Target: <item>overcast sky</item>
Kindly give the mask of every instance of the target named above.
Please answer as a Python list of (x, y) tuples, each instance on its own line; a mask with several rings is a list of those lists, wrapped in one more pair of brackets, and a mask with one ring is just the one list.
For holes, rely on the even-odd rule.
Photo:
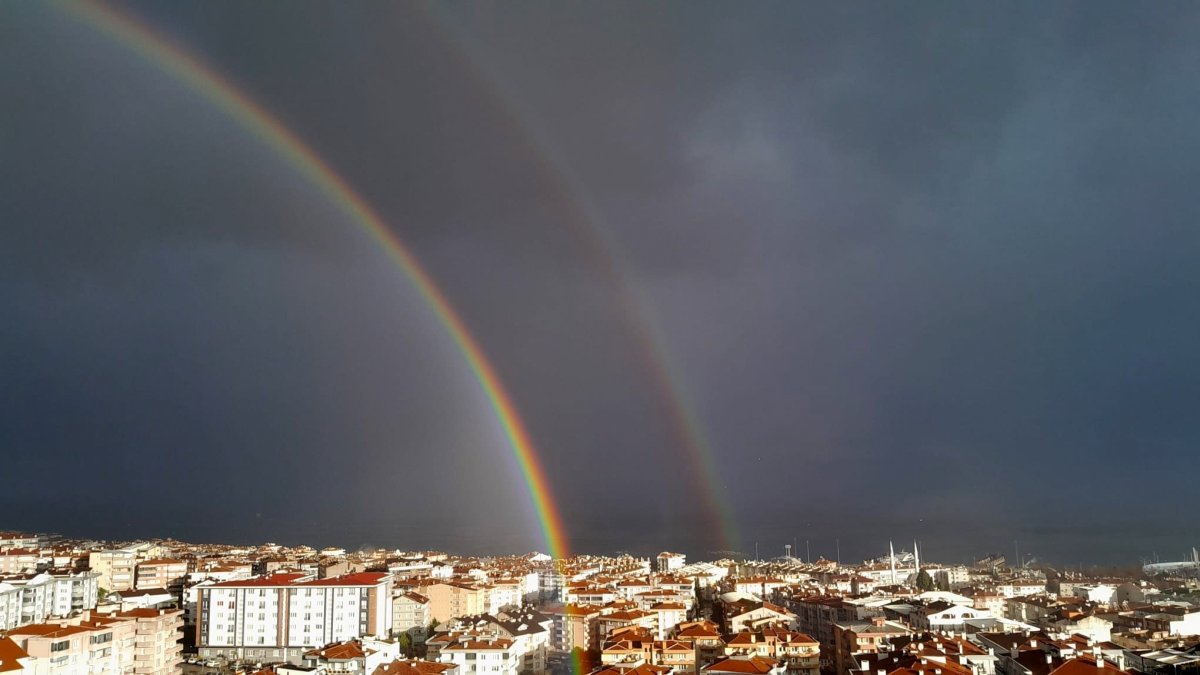
[[(721, 494), (744, 544), (774, 555), (791, 540), (832, 557), (839, 538), (845, 558), (883, 554), (888, 539), (922, 538), (931, 554), (957, 558), (1014, 547), (1062, 562), (1172, 557), (1200, 541), (1193, 516), (1200, 438), (1200, 125), (1200, 8), (1192, 3), (437, 3), (257, 3), (204, 1), (119, 5), (241, 88), (305, 140), (375, 208), (444, 289), (493, 361), (536, 441), (577, 551), (722, 549), (706, 496), (647, 352), (642, 321), (654, 323), (712, 445)], [(3, 456), (0, 526), (79, 535), (445, 548), (466, 552), (544, 550), (524, 484), (485, 397), (434, 315), (376, 243), (277, 154), (191, 88), (91, 26), (45, 5), (0, 4), (0, 452)]]

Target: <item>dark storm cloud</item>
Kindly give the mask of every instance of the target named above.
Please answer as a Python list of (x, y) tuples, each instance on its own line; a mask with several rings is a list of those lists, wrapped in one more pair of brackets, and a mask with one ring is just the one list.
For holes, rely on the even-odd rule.
[[(747, 539), (842, 538), (847, 555), (875, 554), (875, 540), (913, 532), (962, 557), (1027, 536), (1050, 557), (1069, 549), (1117, 559), (1172, 540), (1160, 530), (1120, 546), (1093, 536), (1142, 484), (1172, 495), (1195, 469), (1197, 377), (1197, 243), (1195, 89), (1197, 11), (1189, 5), (729, 4), (307, 5), (181, 3), (128, 6), (273, 109), (370, 200), (442, 283), (500, 369), (533, 431), (580, 546), (702, 549), (715, 543), (627, 314), (577, 224), (581, 208), (565, 185), (594, 205), (638, 287), (646, 292), (717, 449), (717, 462)], [(157, 518), (108, 496), (131, 533), (166, 527), (219, 539), (228, 518), (247, 539), (291, 537), (486, 549), (537, 545), (516, 475), (478, 393), (421, 304), (341, 217), (258, 144), (183, 88), (84, 28), (42, 11), (8, 8), (18, 21), (0, 21), (0, 83), (19, 94), (3, 110), (3, 299), (15, 327), (2, 336), (8, 397), (0, 439), (28, 472), (46, 468), (48, 453), (65, 452), (105, 484), (232, 485), (232, 493)], [(1135, 537), (1155, 517), (1172, 521), (1180, 547), (1197, 533), (1172, 520), (1176, 499), (1139, 505), (1145, 520), (1115, 520), (1111, 535)], [(953, 541), (969, 523), (991, 528), (968, 541)], [(331, 497), (305, 494), (319, 473)]]

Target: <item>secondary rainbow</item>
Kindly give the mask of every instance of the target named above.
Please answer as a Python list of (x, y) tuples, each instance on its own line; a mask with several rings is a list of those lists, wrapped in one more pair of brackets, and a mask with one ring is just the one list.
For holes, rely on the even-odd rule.
[(570, 211), (566, 222), (591, 254), (594, 266), (604, 277), (621, 306), (623, 322), (635, 339), (647, 373), (653, 381), (683, 455), (691, 480), (700, 497), (698, 505), (709, 525), (716, 531), (718, 545), (725, 550), (740, 551), (742, 544), (735, 513), (726, 498), (715, 453), (702, 420), (692, 402), (683, 372), (669, 349), (665, 333), (656, 320), (652, 302), (635, 282), (636, 276), (619, 253), (621, 249), (610, 234), (603, 214), (591, 201), (582, 181), (575, 176), (569, 164), (554, 152), (554, 146), (535, 122), (536, 117), (511, 95), (485, 59), (475, 55), (470, 43), (460, 37), (451, 24), (440, 17), (438, 4), (417, 3), (416, 7), (426, 9), (430, 24), (450, 47), (448, 51), (490, 96), (516, 133), (526, 139), (533, 161)]
[(560, 512), (533, 442), (515, 406), (490, 361), (453, 306), (413, 254), (364, 199), (311, 148), (269, 112), (230, 82), (139, 20), (107, 6), (89, 1), (57, 5), (122, 45), (192, 89), (285, 159), (291, 166), (367, 232), (407, 276), (444, 327), (472, 371), (502, 427), (524, 479), (550, 555), (557, 559), (568, 556), (567, 538)]

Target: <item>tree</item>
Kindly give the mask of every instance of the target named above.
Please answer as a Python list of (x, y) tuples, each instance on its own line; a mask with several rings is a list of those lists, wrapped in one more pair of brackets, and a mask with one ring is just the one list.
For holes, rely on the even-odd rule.
[(407, 632), (403, 632), (399, 635), (398, 642), (398, 646), (402, 654), (406, 657), (410, 657), (414, 656), (415, 652), (411, 635)]
[(933, 580), (926, 570), (921, 570), (918, 575), (916, 581), (917, 589), (921, 591), (932, 591), (935, 587)]

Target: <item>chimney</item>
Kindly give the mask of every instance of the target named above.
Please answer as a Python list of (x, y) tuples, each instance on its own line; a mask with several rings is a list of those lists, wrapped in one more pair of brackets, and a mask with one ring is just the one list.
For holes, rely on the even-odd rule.
[(867, 660), (861, 660), (859, 666), (860, 664), (860, 671), (867, 672), (869, 668), (869, 665)]

